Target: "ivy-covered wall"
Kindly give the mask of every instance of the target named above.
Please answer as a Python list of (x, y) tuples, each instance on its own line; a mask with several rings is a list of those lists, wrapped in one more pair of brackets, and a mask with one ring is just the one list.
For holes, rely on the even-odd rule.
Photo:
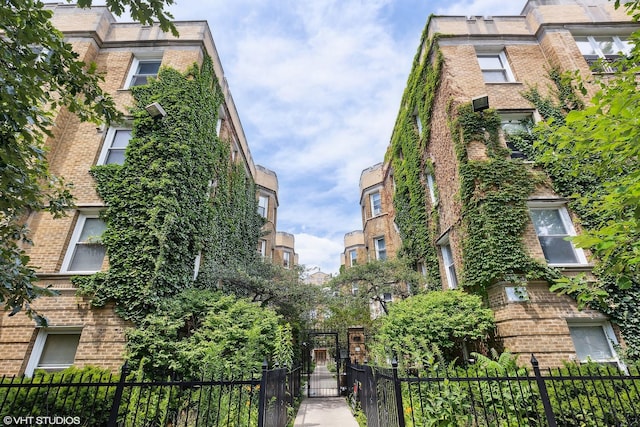
[[(441, 55), (436, 51), (433, 63), (428, 58), (421, 60), (420, 52), (416, 55), (402, 100), (401, 109), (395, 125), (385, 161), (391, 164), (395, 184), (394, 205), (396, 213), (395, 221), (398, 226), (402, 243), (400, 256), (415, 265), (422, 262), (426, 271), (428, 286), (435, 289), (440, 287), (440, 276), (436, 249), (433, 244), (437, 231), (437, 208), (427, 203), (426, 184), (426, 175), (432, 172), (432, 165), (423, 155), (430, 136), (430, 121), (433, 105), (433, 97), (439, 84), (442, 61)], [(427, 51), (430, 51), (433, 41), (425, 41), (426, 33), (423, 33), (423, 43), (427, 43)], [(423, 129), (418, 129), (417, 118), (418, 116)]]
[[(508, 149), (502, 147), (499, 140), (500, 118), (495, 110), (486, 110), (481, 113), (473, 112), (470, 104), (464, 104), (457, 107), (450, 105), (451, 129), (454, 140), (460, 176), (461, 222), (463, 237), (463, 267), (460, 275), (464, 286), (483, 292), (496, 281), (523, 282), (530, 280), (551, 280), (559, 276), (557, 272), (532, 258), (525, 246), (523, 235), (529, 221), (527, 201), (538, 185), (545, 183), (545, 177), (518, 159), (511, 159)], [(470, 143), (481, 143), (485, 148), (485, 158), (469, 157), (467, 150)]]
[[(220, 266), (231, 268), (256, 262), (256, 247), (262, 222), (257, 212), (255, 185), (242, 166), (231, 162), (228, 142), (222, 141), (216, 134), (217, 115), (223, 98), (210, 58), (206, 57), (201, 67), (194, 65), (185, 75), (169, 68), (161, 69), (157, 79), (147, 85), (131, 88), (136, 103), (131, 112), (133, 116), (133, 136), (127, 148), (125, 164), (97, 166), (92, 169), (98, 192), (108, 206), (103, 216), (108, 228), (102, 237), (109, 256), (109, 270), (89, 277), (75, 277), (74, 281), (83, 293), (93, 296), (93, 304), (99, 306), (109, 301), (115, 301), (117, 312), (126, 319), (138, 322), (158, 307), (161, 302), (192, 286), (213, 286), (209, 272)], [(143, 107), (154, 102), (160, 103), (168, 115), (160, 118), (152, 118)], [(200, 274), (197, 283), (193, 281), (195, 260), (201, 254)]]

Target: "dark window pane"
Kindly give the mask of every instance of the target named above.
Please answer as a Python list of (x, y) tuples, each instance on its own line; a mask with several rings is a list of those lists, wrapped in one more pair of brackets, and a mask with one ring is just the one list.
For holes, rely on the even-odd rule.
[(554, 236), (538, 236), (546, 259), (549, 263), (564, 264), (570, 264), (579, 263), (577, 258), (571, 242), (564, 240), (564, 237)]
[(108, 164), (123, 164), (124, 162), (125, 154), (125, 150), (117, 149), (111, 149), (113, 150), (109, 150), (109, 153), (105, 163)]

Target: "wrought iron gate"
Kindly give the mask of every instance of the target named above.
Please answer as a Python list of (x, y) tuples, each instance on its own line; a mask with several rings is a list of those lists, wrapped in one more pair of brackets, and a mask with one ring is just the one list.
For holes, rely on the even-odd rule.
[(340, 386), (339, 382), (340, 374), (340, 358), (338, 336), (338, 332), (331, 332), (314, 330), (308, 332), (306, 339), (303, 344), (303, 372), (306, 376), (307, 382), (307, 397), (336, 397), (340, 395)]

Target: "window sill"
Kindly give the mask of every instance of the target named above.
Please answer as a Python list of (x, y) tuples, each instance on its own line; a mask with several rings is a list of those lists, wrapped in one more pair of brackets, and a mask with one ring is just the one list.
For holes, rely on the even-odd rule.
[(594, 264), (558, 264), (548, 263), (549, 267), (557, 268), (561, 270), (576, 271), (590, 271), (594, 268)]
[(524, 84), (524, 83), (517, 81), (510, 81), (506, 82), (483, 82), (487, 85), (514, 85), (523, 86)]

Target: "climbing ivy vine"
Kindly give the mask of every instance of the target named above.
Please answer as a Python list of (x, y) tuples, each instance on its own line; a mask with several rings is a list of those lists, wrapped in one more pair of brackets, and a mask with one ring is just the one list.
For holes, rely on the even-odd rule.
[[(402, 100), (402, 108), (395, 125), (389, 148), (386, 155), (392, 166), (395, 184), (394, 205), (396, 213), (396, 220), (402, 241), (401, 256), (415, 265), (422, 263), (425, 268), (428, 287), (435, 289), (440, 288), (440, 277), (436, 249), (432, 243), (435, 239), (437, 231), (437, 218), (433, 214), (437, 211), (435, 206), (431, 206), (431, 216), (427, 210), (426, 175), (433, 172), (433, 166), (423, 155), (430, 133), (430, 118), (432, 114), (433, 98), (439, 85), (442, 60), (441, 52), (435, 52), (433, 63), (427, 59), (421, 60), (420, 51), (416, 56)], [(426, 52), (430, 53), (433, 46), (433, 40), (427, 40), (424, 32), (422, 39)], [(419, 130), (418, 119), (423, 126)], [(431, 56), (426, 53), (425, 58)]]
[[(483, 292), (489, 285), (502, 280), (509, 281), (550, 280), (559, 276), (557, 272), (534, 259), (528, 254), (522, 236), (529, 221), (527, 201), (537, 185), (544, 183), (545, 177), (523, 164), (522, 160), (509, 158), (509, 151), (501, 146), (499, 140), (500, 118), (495, 110), (485, 110), (482, 114), (472, 111), (470, 103), (456, 107), (450, 104), (451, 130), (458, 160), (461, 183), (460, 194), (462, 204), (463, 258), (463, 269), (462, 274), (464, 286)], [(467, 146), (473, 142), (480, 142), (485, 146), (486, 158), (470, 160), (467, 154)]]
[[(498, 136), (500, 120), (495, 110), (482, 114), (472, 113), (470, 105), (455, 107), (451, 104), (449, 108), (450, 126), (454, 136), (461, 177), (462, 225), (464, 235), (462, 272), (464, 285), (481, 292), (498, 280), (524, 280), (557, 278), (558, 273), (533, 259), (525, 250), (523, 235), (528, 219), (527, 199), (542, 178), (519, 162), (508, 158), (508, 151), (500, 146)], [(432, 163), (425, 155), (431, 130), (430, 126), (435, 96), (440, 80), (442, 56), (439, 51), (432, 52), (434, 39), (423, 43), (425, 47), (416, 57), (402, 101), (402, 109), (396, 123), (387, 157), (392, 166), (396, 185), (394, 200), (396, 220), (403, 243), (401, 255), (415, 263), (423, 262), (426, 268), (428, 281), (436, 288), (441, 287), (435, 242), (438, 236), (438, 209), (428, 201), (426, 176), (435, 172)], [(470, 161), (467, 156), (467, 145), (473, 141), (486, 145), (487, 159)], [(435, 59), (420, 62), (422, 57)]]
[[(232, 268), (257, 262), (256, 246), (263, 220), (258, 215), (254, 184), (242, 166), (231, 162), (228, 143), (217, 137), (216, 130), (217, 116), (222, 100), (222, 92), (215, 76), (211, 59), (207, 57), (200, 68), (195, 65), (184, 74), (169, 68), (162, 68), (157, 78), (148, 85), (132, 88), (135, 104), (131, 111), (134, 119), (132, 138), (128, 146), (124, 165), (95, 166), (92, 170), (98, 192), (108, 206), (103, 215), (107, 228), (102, 239), (109, 255), (109, 270), (89, 277), (73, 278), (81, 292), (93, 296), (93, 305), (100, 306), (110, 301), (115, 302), (116, 310), (123, 318), (138, 322), (158, 307), (161, 302), (187, 288), (196, 286), (211, 287), (212, 277), (206, 274), (216, 265)], [(152, 118), (143, 107), (154, 102), (160, 103), (168, 115), (161, 118)], [(194, 283), (194, 265), (200, 254), (202, 276)]]

